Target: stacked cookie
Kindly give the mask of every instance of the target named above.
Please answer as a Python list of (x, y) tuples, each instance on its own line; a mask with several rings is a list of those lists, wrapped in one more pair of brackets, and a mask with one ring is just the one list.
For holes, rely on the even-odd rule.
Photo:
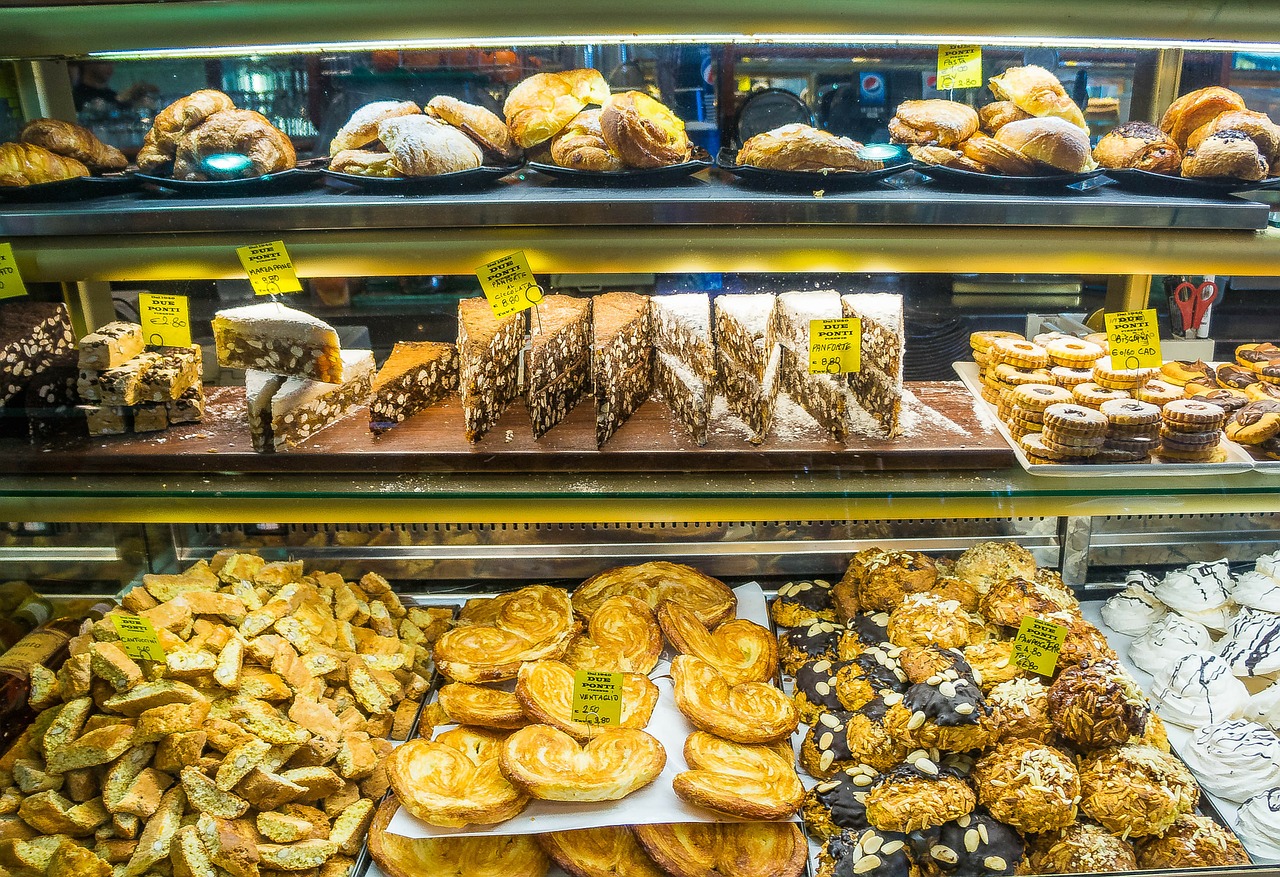
[(146, 344), (141, 325), (119, 321), (104, 325), (79, 341), (77, 391), (85, 404), (81, 406), (87, 420), (89, 434), (93, 436), (164, 430), (171, 424), (198, 422), (203, 418), (205, 400), (202, 387), (202, 353), (198, 344), (187, 347), (163, 347)]
[(1004, 393), (1013, 387), (1033, 383), (1061, 386), (1068, 389), (1092, 379), (1094, 363), (1105, 356), (1108, 348), (1105, 333), (1079, 338), (1055, 332), (1039, 334), (1029, 341), (1017, 333), (998, 331), (980, 331), (971, 334), (970, 343), (983, 383), (983, 399), (994, 404), (1000, 404)]
[(1099, 454), (1105, 443), (1108, 426), (1107, 418), (1098, 411), (1077, 404), (1061, 403), (1048, 406), (1041, 412), (1043, 432), (1024, 435), (1020, 440), (1023, 448), (1033, 462), (1045, 461), (1063, 463), (1087, 462)]
[(1170, 460), (1185, 462), (1220, 462), (1226, 458), (1224, 449), (1220, 446), (1222, 435), (1222, 426), (1226, 415), (1222, 408), (1212, 403), (1195, 399), (1178, 399), (1167, 404), (1161, 410), (1162, 419), (1160, 456)]
[(1280, 433), (1280, 401), (1264, 400), (1249, 403), (1240, 409), (1231, 414), (1225, 426), (1227, 438), (1240, 444), (1253, 447), (1270, 459), (1280, 459), (1280, 440), (1276, 440)]

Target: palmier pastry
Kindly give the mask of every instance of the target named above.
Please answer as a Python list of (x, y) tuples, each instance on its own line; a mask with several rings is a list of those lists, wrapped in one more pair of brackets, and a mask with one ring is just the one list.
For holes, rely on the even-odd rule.
[(395, 749), (387, 761), (388, 778), (400, 801), (412, 816), (433, 825), (459, 828), (468, 824), (494, 824), (513, 817), (526, 808), (528, 796), (510, 784), (499, 768), (504, 735), (467, 727), (460, 727), (444, 733), (432, 741), (416, 739), (405, 742)]
[(803, 872), (809, 854), (806, 841), (798, 826), (792, 823), (690, 823), (638, 825), (633, 828), (637, 839), (651, 858), (671, 877), (799, 877)]
[(1120, 745), (1143, 732), (1149, 709), (1140, 687), (1116, 661), (1102, 660), (1069, 666), (1062, 670), (1050, 688), (1048, 716), (1058, 734), (1082, 747), (1089, 749)]
[(590, 669), (647, 674), (655, 667), (663, 649), (662, 634), (653, 612), (643, 600), (627, 595), (618, 595), (605, 601), (589, 620), (587, 632), (573, 640), (564, 659), (567, 664), (576, 669)]
[(942, 825), (910, 835), (915, 848), (927, 847), (927, 856), (931, 864), (943, 874), (970, 877), (993, 877), (1027, 873), (1023, 864), (1025, 845), (1020, 833), (1012, 827), (978, 810)]
[(896, 143), (940, 146), (947, 148), (956, 148), (978, 130), (979, 121), (977, 112), (971, 107), (954, 101), (933, 99), (935, 100), (910, 100), (900, 103), (888, 125), (892, 142)]
[(1181, 147), (1186, 148), (1189, 138), (1198, 129), (1223, 113), (1247, 109), (1243, 98), (1235, 92), (1223, 87), (1212, 86), (1191, 91), (1173, 101), (1163, 115), (1159, 127)]
[(0, 143), (0, 186), (12, 187), (32, 185), (80, 177), (90, 176), (89, 168), (77, 160), (61, 156), (41, 147), (24, 143)]
[(277, 128), (262, 114), (250, 110), (230, 109), (213, 114), (179, 141), (174, 160), (174, 180), (203, 180), (208, 176), (201, 163), (210, 156), (231, 153), (245, 156), (251, 164), (245, 172), (247, 176), (259, 176), (293, 168), (296, 164), (296, 154), (290, 138)]
[(978, 109), (980, 129), (988, 135), (994, 135), (1004, 124), (1034, 117), (1020, 108), (1012, 101), (1006, 100), (992, 102)]
[(799, 717), (789, 698), (779, 689), (765, 682), (745, 682), (732, 684), (712, 665), (695, 656), (682, 654), (675, 658), (671, 666), (674, 696), (679, 709), (696, 727), (733, 741), (748, 744), (766, 743), (789, 737), (798, 725)]
[(1209, 817), (1186, 812), (1178, 816), (1166, 832), (1159, 837), (1145, 838), (1136, 844), (1138, 868), (1155, 870), (1215, 867), (1225, 867), (1250, 864), (1251, 860), (1240, 842), (1232, 832)]
[(330, 159), (329, 170), (334, 172), (373, 177), (394, 178), (401, 177), (402, 173), (394, 162), (392, 153), (358, 149), (340, 151)]
[(610, 569), (591, 577), (573, 592), (574, 612), (584, 620), (589, 620), (594, 611), (609, 597), (618, 594), (629, 594), (643, 600), (654, 610), (661, 601), (669, 600), (690, 609), (704, 625), (712, 626), (734, 616), (736, 598), (731, 589), (718, 580), (704, 574), (690, 566), (662, 561), (653, 561), (644, 564)]
[(891, 734), (919, 748), (936, 748), (945, 752), (965, 752), (985, 747), (991, 738), (990, 724), (987, 720), (991, 710), (976, 683), (963, 677), (952, 678), (952, 670), (911, 687), (903, 695), (893, 694), (884, 697), (889, 707), (884, 722)]
[(651, 783), (661, 772), (666, 762), (666, 753), (659, 741), (644, 731), (626, 727), (607, 727), (597, 731), (590, 741), (583, 744), (557, 728), (547, 725), (530, 725), (512, 733), (501, 747), (501, 772), (512, 783), (537, 799), (580, 802), (618, 800)]
[(1088, 131), (1082, 111), (1069, 96), (1056, 76), (1045, 68), (1035, 65), (1008, 68), (1002, 73), (988, 80), (990, 90), (998, 99), (1011, 101), (1020, 109), (1034, 117), (1055, 117), (1065, 121), (1079, 129)]
[(652, 861), (638, 842), (631, 828), (626, 826), (604, 826), (580, 830), (550, 832), (535, 836), (536, 842), (561, 868), (574, 877), (664, 877), (663, 871)]
[(689, 160), (691, 149), (683, 121), (662, 103), (639, 91), (630, 91), (610, 96), (604, 103), (600, 119), (601, 130), (605, 141), (611, 150), (620, 156), (626, 166), (636, 168), (653, 168), (679, 164)]
[(1050, 832), (1037, 837), (1027, 853), (1032, 874), (1063, 874), (1125, 872), (1134, 871), (1138, 868), (1132, 844), (1095, 824), (1081, 821), (1060, 832)]
[(437, 119), (424, 115), (411, 115), (384, 120), (377, 125), (379, 138), (393, 157), (392, 162), (404, 176), (415, 177), (432, 176), (477, 168), (483, 164), (483, 153), (473, 140), (461, 131)]
[(882, 831), (909, 832), (940, 825), (970, 813), (976, 805), (975, 792), (953, 767), (938, 764), (921, 751), (913, 761), (903, 763), (875, 778), (869, 787), (866, 799), (867, 818), (872, 826)]
[(1018, 151), (985, 134), (979, 133), (974, 134), (960, 145), (963, 154), (973, 161), (986, 166), (999, 173), (1018, 176), (1027, 176), (1036, 173), (1036, 164)]
[(1114, 833), (1127, 837), (1140, 837), (1162, 834), (1174, 823), (1178, 815), (1191, 812), (1199, 799), (1199, 789), (1191, 775), (1176, 757), (1149, 746), (1128, 744), (1115, 748), (1102, 750), (1087, 757), (1080, 764), (1081, 799), (1080, 808), (1088, 817)]
[(1227, 129), (1213, 134), (1205, 138), (1196, 149), (1189, 149), (1184, 157), (1181, 168), (1183, 177), (1196, 178), (1223, 178), (1247, 181), (1258, 181), (1266, 178), (1269, 171), (1269, 164), (1252, 138), (1239, 130)]
[(983, 542), (965, 551), (955, 562), (954, 575), (975, 585), (981, 595), (999, 581), (1017, 576), (1034, 580), (1037, 568), (1034, 556), (1028, 550), (1013, 542)]
[(737, 164), (783, 171), (810, 171), (837, 170), (861, 172), (877, 170), (885, 166), (881, 160), (862, 158), (860, 143), (845, 137), (840, 137), (808, 125), (798, 123), (785, 125), (756, 135), (747, 140), (737, 154)]
[(818, 839), (833, 837), (845, 830), (856, 832), (863, 831), (871, 826), (866, 817), (865, 803), (867, 791), (879, 772), (867, 765), (853, 765), (835, 772), (829, 779), (821, 780), (807, 792), (802, 807), (802, 812), (806, 829), (810, 835)]
[(1179, 173), (1182, 154), (1176, 142), (1156, 126), (1144, 121), (1131, 121), (1114, 129), (1103, 136), (1093, 150), (1093, 158), (1102, 168), (1119, 169), (1131, 168), (1156, 173), (1175, 175)]
[(977, 791), (979, 803), (986, 807), (995, 818), (1025, 832), (1037, 833), (1064, 828), (1075, 822), (1080, 791), (1079, 777), (1072, 759), (1055, 748), (1024, 739), (1015, 739), (998, 745), (977, 761), (972, 778)]
[(521, 151), (503, 120), (486, 108), (464, 102), (452, 97), (441, 95), (432, 98), (426, 106), (426, 114), (442, 120), (460, 130), (473, 140), (485, 153), (504, 163), (509, 163), (519, 158)]
[(459, 617), (459, 625), (441, 636), (433, 650), (434, 659), (441, 672), (454, 681), (473, 682), (497, 681), (514, 678), (523, 662), (559, 658), (578, 629), (568, 595), (561, 589), (544, 585), (535, 585), (504, 595), (479, 601), (469, 601)]
[(624, 166), (621, 157), (611, 150), (605, 141), (600, 126), (601, 109), (593, 108), (582, 111), (562, 130), (552, 138), (550, 147), (552, 160), (561, 167), (598, 172), (610, 172), (622, 170)]
[(556, 73), (538, 73), (523, 80), (508, 94), (503, 107), (505, 119), (516, 143), (526, 149), (549, 140), (573, 120), (575, 116), (590, 104), (602, 105), (610, 96), (610, 90), (602, 75), (595, 69), (580, 69)]
[(737, 619), (720, 624), (713, 631), (708, 631), (697, 618), (694, 612), (678, 603), (666, 602), (659, 604), (657, 614), (658, 622), (667, 639), (678, 652), (697, 656), (717, 669), (730, 684), (767, 681), (776, 675), (778, 663), (778, 648), (776, 638), (766, 628), (744, 619)]
[(924, 872), (917, 862), (907, 836), (896, 832), (882, 832), (869, 828), (859, 832), (846, 830), (828, 839), (820, 851), (816, 877), (854, 877), (861, 874), (870, 877), (920, 877)]
[(1026, 616), (1038, 617), (1046, 613), (1064, 611), (1079, 615), (1079, 601), (1067, 586), (1047, 581), (1029, 580), (1020, 576), (1015, 576), (994, 584), (979, 600), (979, 611), (984, 618), (991, 622), (1009, 627), (1018, 627)]
[(779, 587), (776, 598), (770, 606), (772, 620), (780, 627), (804, 626), (819, 620), (833, 622), (837, 620), (836, 611), (832, 601), (832, 584), (824, 579), (790, 581)]
[(128, 164), (127, 158), (116, 148), (100, 141), (91, 131), (79, 125), (55, 119), (41, 118), (27, 123), (21, 130), (18, 138), (20, 142), (34, 144), (62, 156), (74, 159), (82, 163), (92, 171), (105, 172), (124, 170)]
[(1036, 163), (1067, 173), (1077, 173), (1090, 170), (1095, 166), (1092, 156), (1087, 132), (1082, 128), (1056, 117), (1049, 117), (1012, 122), (1002, 127), (994, 137), (998, 142), (1016, 151)]
[(1016, 737), (1045, 742), (1053, 735), (1053, 729), (1048, 717), (1048, 687), (1037, 678), (1016, 678), (996, 685), (987, 694), (987, 702), (993, 711), (990, 720), (992, 739), (1006, 741)]
[(174, 158), (180, 140), (216, 113), (234, 109), (234, 103), (224, 92), (207, 89), (197, 91), (172, 103), (156, 114), (146, 139), (137, 159), (138, 166), (145, 172), (151, 172)]
[(329, 156), (336, 157), (341, 151), (359, 149), (373, 143), (378, 140), (378, 124), (387, 119), (421, 114), (422, 110), (414, 101), (392, 101), (388, 100), (369, 103), (357, 109), (331, 140), (329, 148)]
[(790, 759), (765, 746), (749, 746), (721, 739), (701, 731), (695, 731), (685, 740), (684, 755), (690, 770), (677, 774), (672, 783), (677, 795), (686, 802), (718, 812), (751, 820), (772, 820), (783, 819), (795, 813), (802, 803), (804, 791)]
[(401, 804), (393, 794), (387, 797), (378, 807), (368, 830), (368, 847), (371, 856), (386, 877), (418, 877), (425, 874), (459, 877), (545, 877), (549, 866), (548, 858), (532, 835), (441, 837), (422, 837), (412, 838), (389, 833), (386, 829)]
[(925, 164), (949, 167), (980, 173), (991, 173), (992, 169), (985, 165), (971, 159), (958, 149), (953, 149), (937, 146), (912, 144), (908, 146), (908, 152), (915, 159)]
[(484, 686), (465, 683), (452, 683), (442, 686), (438, 691), (437, 702), (449, 721), (457, 724), (506, 729), (518, 728), (530, 723), (519, 700), (514, 693)]
[(1280, 157), (1280, 128), (1264, 113), (1246, 110), (1235, 110), (1217, 116), (1195, 131), (1190, 137), (1187, 144), (1188, 149), (1196, 149), (1208, 137), (1220, 131), (1231, 130), (1240, 131), (1250, 137), (1270, 164), (1275, 164)]
[[(580, 740), (589, 739), (596, 731), (592, 725), (572, 720), (572, 705), (575, 673), (572, 668), (559, 661), (546, 660), (525, 663), (519, 669), (515, 693), (526, 714), (534, 720), (553, 726)], [(622, 673), (622, 680), (620, 728), (642, 729), (647, 726), (659, 696), (658, 688), (644, 675), (633, 673)]]

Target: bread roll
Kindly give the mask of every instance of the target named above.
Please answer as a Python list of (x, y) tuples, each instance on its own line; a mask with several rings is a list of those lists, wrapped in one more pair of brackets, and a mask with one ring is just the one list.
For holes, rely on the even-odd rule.
[(561, 167), (600, 172), (611, 172), (625, 169), (622, 159), (610, 149), (603, 136), (600, 123), (601, 109), (588, 109), (579, 113), (568, 126), (552, 138), (550, 150), (553, 162)]
[(443, 122), (425, 115), (415, 115), (385, 120), (378, 125), (378, 137), (392, 155), (392, 164), (405, 176), (430, 176), (477, 168), (482, 165), (483, 155), (479, 146), (462, 132)]
[(1084, 130), (1068, 121), (1055, 117), (1044, 117), (1012, 122), (1002, 126), (995, 139), (1037, 163), (1067, 173), (1077, 173), (1093, 169), (1096, 165), (1091, 156), (1088, 136)]
[(689, 160), (691, 149), (683, 121), (664, 105), (645, 94), (636, 90), (608, 97), (603, 107), (600, 119), (602, 134), (610, 149), (621, 157), (625, 165), (634, 168), (653, 168), (678, 164)]
[(55, 119), (42, 118), (33, 120), (24, 126), (19, 135), (19, 141), (43, 147), (57, 154), (77, 160), (97, 172), (121, 171), (127, 167), (128, 161), (119, 150), (102, 142), (89, 130), (79, 125)]
[(826, 169), (864, 172), (884, 168), (883, 161), (862, 158), (859, 153), (861, 144), (848, 138), (840, 137), (804, 124), (788, 124), (751, 137), (743, 145), (736, 158), (738, 164), (783, 171), (818, 171)]
[(1014, 102), (1007, 100), (993, 102), (978, 109), (981, 130), (990, 135), (994, 135), (1003, 125), (1010, 122), (1033, 118), (1033, 116), (1021, 109)]
[(341, 151), (358, 149), (375, 141), (378, 136), (378, 124), (387, 119), (419, 114), (423, 111), (414, 101), (376, 101), (358, 108), (332, 139), (329, 148), (329, 155), (336, 157)]
[(296, 165), (296, 154), (290, 139), (261, 114), (251, 110), (231, 109), (213, 114), (191, 131), (179, 142), (174, 161), (173, 178), (181, 180), (206, 180), (208, 174), (200, 164), (208, 157), (219, 154), (239, 154), (249, 158), (250, 166), (243, 176), (258, 176), (290, 169)]
[(1132, 121), (1116, 128), (1102, 137), (1093, 151), (1093, 157), (1101, 167), (1113, 169), (1136, 169), (1150, 172), (1175, 175), (1179, 173), (1182, 157), (1181, 151), (1172, 139), (1153, 124), (1142, 121)]
[(907, 148), (913, 158), (925, 164), (948, 167), (980, 173), (993, 173), (993, 169), (969, 158), (961, 151), (938, 146), (918, 145), (912, 145)]
[(1270, 164), (1276, 164), (1280, 156), (1280, 128), (1264, 113), (1245, 110), (1234, 110), (1219, 115), (1195, 131), (1188, 139), (1187, 147), (1191, 149), (1197, 148), (1205, 138), (1220, 131), (1231, 130), (1238, 130), (1250, 137)]
[(427, 114), (459, 129), (479, 145), (485, 154), (491, 156), (500, 163), (507, 164), (517, 160), (521, 155), (521, 151), (503, 120), (486, 108), (443, 95), (431, 98), (426, 107)]
[(935, 100), (903, 101), (896, 109), (894, 118), (888, 124), (892, 142), (896, 143), (939, 146), (953, 149), (978, 130), (979, 121), (977, 112), (969, 106), (953, 101)]
[(33, 143), (0, 143), (0, 186), (15, 187), (51, 182), (90, 175), (89, 169), (82, 163), (74, 159), (62, 156)]
[(580, 112), (590, 104), (603, 105), (610, 95), (610, 90), (602, 75), (595, 69), (581, 69), (555, 73), (543, 73), (535, 74), (522, 81), (509, 93), (503, 107), (506, 122), (516, 143), (526, 149), (547, 141), (566, 126)]
[(1214, 117), (1229, 111), (1246, 109), (1244, 99), (1235, 92), (1221, 86), (1212, 86), (1193, 91), (1178, 98), (1168, 107), (1160, 122), (1160, 129), (1170, 135), (1180, 148), (1186, 149), (1190, 136), (1200, 127), (1210, 122)]
[(1256, 144), (1245, 132), (1229, 129), (1211, 134), (1203, 140), (1197, 148), (1188, 150), (1182, 162), (1181, 170), (1184, 177), (1197, 178), (1218, 178), (1257, 181), (1268, 177), (1269, 165)]
[(1003, 73), (989, 80), (989, 88), (998, 99), (1011, 101), (1026, 113), (1038, 118), (1051, 117), (1062, 119), (1087, 132), (1087, 126), (1082, 111), (1069, 96), (1056, 76), (1045, 68), (1034, 65), (1010, 68)]

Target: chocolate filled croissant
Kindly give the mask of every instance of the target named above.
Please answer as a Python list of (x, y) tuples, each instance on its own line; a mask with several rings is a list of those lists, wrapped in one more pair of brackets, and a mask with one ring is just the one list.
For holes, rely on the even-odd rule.
[(1132, 121), (1116, 128), (1102, 137), (1093, 151), (1093, 157), (1101, 167), (1113, 169), (1131, 168), (1155, 173), (1175, 174), (1179, 172), (1182, 156), (1176, 142), (1153, 124), (1143, 121)]
[(1221, 114), (1196, 130), (1189, 138), (1187, 144), (1188, 149), (1196, 149), (1208, 137), (1221, 131), (1236, 130), (1243, 132), (1255, 142), (1264, 158), (1271, 164), (1276, 164), (1280, 159), (1280, 128), (1264, 113), (1246, 110), (1236, 110)]
[(59, 155), (40, 146), (26, 143), (0, 143), (0, 186), (19, 187), (91, 175), (89, 169), (79, 161)]
[(1269, 171), (1269, 164), (1252, 138), (1242, 131), (1231, 129), (1215, 133), (1204, 139), (1197, 148), (1188, 150), (1183, 160), (1181, 168), (1184, 177), (1201, 178), (1224, 178), (1248, 181), (1258, 181), (1266, 178)]
[(1159, 127), (1181, 147), (1186, 148), (1190, 137), (1199, 128), (1223, 113), (1246, 108), (1243, 98), (1232, 90), (1217, 85), (1191, 91), (1177, 99), (1168, 107), (1161, 119)]
[(205, 180), (209, 175), (201, 166), (202, 162), (211, 156), (222, 154), (239, 154), (249, 159), (250, 167), (243, 176), (259, 176), (292, 168), (296, 163), (295, 150), (288, 136), (273, 126), (265, 116), (252, 110), (232, 109), (214, 113), (183, 138), (179, 144), (174, 162), (174, 178), (182, 180)]
[(79, 125), (55, 119), (42, 118), (33, 120), (24, 126), (19, 135), (19, 141), (43, 147), (62, 156), (75, 159), (94, 171), (121, 171), (128, 165), (126, 157), (117, 149), (102, 142), (89, 130)]

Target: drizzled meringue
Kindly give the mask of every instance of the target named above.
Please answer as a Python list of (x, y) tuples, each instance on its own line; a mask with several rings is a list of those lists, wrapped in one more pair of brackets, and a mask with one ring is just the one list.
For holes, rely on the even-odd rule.
[(1152, 624), (1148, 630), (1129, 646), (1128, 656), (1136, 666), (1153, 675), (1162, 668), (1167, 668), (1175, 661), (1190, 652), (1206, 651), (1212, 648), (1212, 640), (1206, 626), (1170, 612), (1160, 620)]
[(1193, 652), (1154, 673), (1154, 684), (1150, 694), (1156, 712), (1167, 722), (1191, 729), (1242, 716), (1250, 696), (1242, 682), (1233, 675), (1229, 664), (1220, 656), (1207, 652)]
[(1243, 720), (1232, 720), (1204, 727), (1195, 732), (1190, 743), (1179, 752), (1184, 761), (1207, 791), (1233, 802), (1243, 802), (1261, 789), (1280, 785), (1280, 738), (1272, 731), (1254, 722)]

